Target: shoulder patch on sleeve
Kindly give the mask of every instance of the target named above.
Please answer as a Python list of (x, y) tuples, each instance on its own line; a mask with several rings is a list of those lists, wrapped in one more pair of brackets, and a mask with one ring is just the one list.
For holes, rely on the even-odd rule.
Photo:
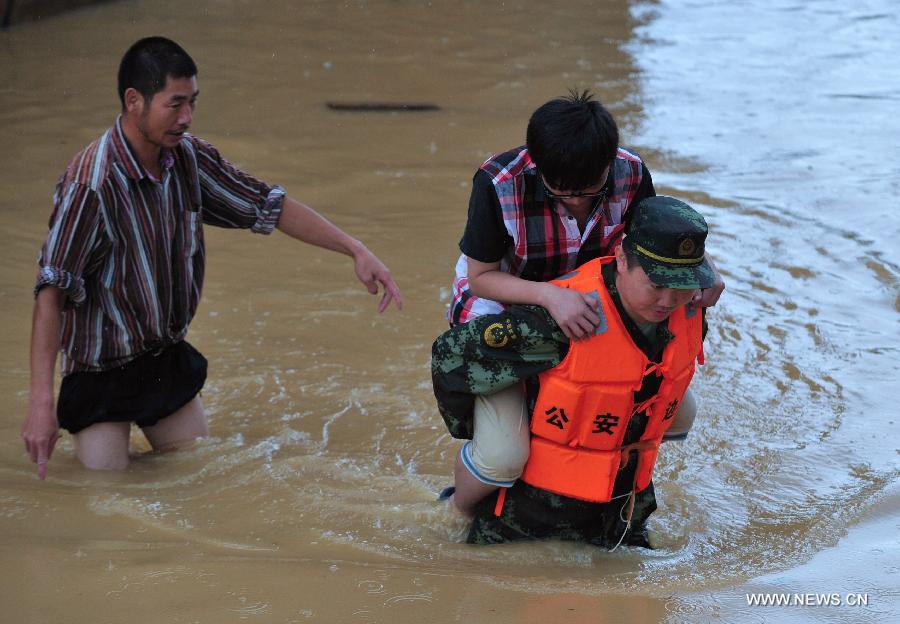
[(504, 322), (496, 322), (489, 325), (484, 331), (482, 339), (485, 345), (492, 348), (502, 348), (517, 340), (518, 336), (515, 331), (511, 320), (508, 319)]

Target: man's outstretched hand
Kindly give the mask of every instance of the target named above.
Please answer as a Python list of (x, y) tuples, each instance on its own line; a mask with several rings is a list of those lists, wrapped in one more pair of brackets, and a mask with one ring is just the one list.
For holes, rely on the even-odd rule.
[(385, 311), (393, 298), (398, 310), (402, 310), (402, 297), (399, 289), (386, 265), (382, 262), (367, 248), (363, 246), (354, 254), (354, 268), (358, 278), (372, 295), (377, 295), (379, 291), (379, 283), (384, 291), (378, 306), (378, 312), (381, 313)]

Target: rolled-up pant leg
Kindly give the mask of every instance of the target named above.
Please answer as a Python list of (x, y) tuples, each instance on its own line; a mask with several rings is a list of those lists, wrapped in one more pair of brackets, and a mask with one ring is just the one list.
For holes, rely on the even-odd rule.
[(463, 446), (461, 454), (463, 463), (470, 473), (483, 483), (505, 487), (510, 487), (521, 474), (529, 454), (530, 431), (523, 384), (517, 384), (490, 395), (480, 395), (476, 397), (474, 413), (474, 438)]

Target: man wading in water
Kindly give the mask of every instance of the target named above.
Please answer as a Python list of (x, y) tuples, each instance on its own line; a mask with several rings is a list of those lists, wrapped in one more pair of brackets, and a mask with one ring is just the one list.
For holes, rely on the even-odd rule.
[[(94, 470), (127, 468), (130, 422), (138, 423), (155, 450), (168, 450), (208, 434), (207, 418), (198, 394), (206, 379), (207, 360), (184, 340), (200, 299), (205, 263), (203, 224), (269, 234), (275, 227), (298, 240), (351, 256), (357, 277), (373, 295), (385, 289), (377, 310), (382, 313), (392, 300), (401, 308), (400, 291), (384, 264), (361, 243), (303, 204), (232, 166), (208, 143), (187, 133), (199, 93), (195, 61), (179, 46), (166, 38), (154, 37), (138, 40), (125, 54), (119, 68), (118, 91), (123, 109), (114, 126), (73, 158), (56, 188), (49, 233), (41, 252), (32, 333), (29, 409), (21, 435), (42, 480), (61, 427), (73, 433), (76, 455), (83, 465)], [(53, 398), (55, 357), (60, 350), (63, 379), (55, 414)]]
[[(504, 310), (504, 304), (530, 304), (544, 307), (568, 339), (581, 340), (588, 338), (597, 325), (596, 301), (585, 295), (553, 284), (552, 280), (595, 258), (612, 255), (634, 206), (656, 194), (649, 171), (638, 155), (620, 146), (618, 128), (610, 112), (589, 93), (572, 92), (566, 97), (552, 99), (534, 111), (526, 128), (526, 145), (495, 155), (482, 164), (474, 176), (466, 227), (462, 238), (448, 319), (452, 326)], [(462, 446), (456, 460), (454, 486), (441, 493), (462, 515), (471, 515), (477, 503), (500, 487), (510, 487), (521, 474), (529, 453), (528, 420), (522, 384), (516, 384), (476, 397), (472, 441)], [(696, 293), (695, 305), (714, 306), (725, 286), (719, 275), (712, 287)], [(680, 426), (688, 428), (698, 408), (689, 392), (675, 417)]]
[(633, 211), (623, 240), (611, 256), (591, 261), (551, 283), (598, 300), (599, 322), (587, 340), (570, 340), (545, 307), (514, 305), (501, 313), (484, 315), (446, 331), (433, 345), (432, 375), (437, 404), (453, 437), (472, 438), (475, 396), (492, 393), (527, 380), (526, 402), (530, 419), (530, 448), (521, 479), (476, 504), (468, 542), (483, 544), (528, 539), (569, 539), (613, 548), (620, 544), (648, 546), (644, 523), (656, 506), (651, 476), (660, 445), (672, 425), (702, 353), (705, 319), (704, 308), (691, 302), (698, 290), (712, 287), (717, 277), (704, 252), (707, 226), (701, 215), (679, 200), (661, 196), (644, 199)]

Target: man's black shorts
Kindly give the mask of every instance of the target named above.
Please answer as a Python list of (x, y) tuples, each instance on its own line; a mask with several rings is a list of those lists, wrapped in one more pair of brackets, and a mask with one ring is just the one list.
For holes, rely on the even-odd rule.
[(154, 353), (147, 353), (121, 367), (101, 372), (74, 372), (63, 378), (57, 404), (57, 415), (60, 427), (74, 434), (96, 423), (132, 421), (142, 427), (151, 426), (178, 410), (194, 398), (203, 387), (207, 373), (207, 360), (185, 340)]

